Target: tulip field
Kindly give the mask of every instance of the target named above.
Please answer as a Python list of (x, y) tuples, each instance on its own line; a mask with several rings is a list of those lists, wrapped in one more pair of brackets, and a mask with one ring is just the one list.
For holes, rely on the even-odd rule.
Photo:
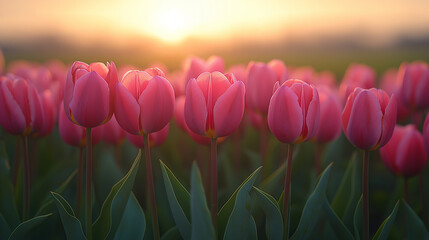
[(207, 59), (187, 57), (179, 69), (169, 69), (160, 63), (147, 66), (116, 65), (114, 61), (92, 62), (75, 61), (68, 63), (54, 60), (42, 63), (23, 60), (6, 62), (0, 53), (0, 239), (166, 239), (365, 239), (429, 239), (429, 173), (426, 165), (429, 154), (429, 65), (422, 61), (405, 62), (382, 72), (364, 63), (350, 64), (340, 77), (329, 71), (317, 71), (312, 67), (289, 66), (279, 59), (264, 62), (254, 61), (226, 66), (224, 58), (213, 56)]

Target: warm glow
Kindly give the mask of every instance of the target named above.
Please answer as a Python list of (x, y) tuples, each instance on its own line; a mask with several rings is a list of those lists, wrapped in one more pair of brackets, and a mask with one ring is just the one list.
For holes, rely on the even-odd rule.
[(186, 37), (187, 37), (191, 29), (191, 23), (184, 13), (174, 9), (167, 9), (153, 15), (153, 19), (151, 19), (151, 23), (152, 23), (154, 27), (151, 33), (155, 36), (166, 42), (174, 43), (184, 39)]

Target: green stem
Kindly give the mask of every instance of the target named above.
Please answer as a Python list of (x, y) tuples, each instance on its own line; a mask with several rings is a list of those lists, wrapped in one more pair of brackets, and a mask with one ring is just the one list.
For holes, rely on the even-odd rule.
[(217, 229), (217, 186), (218, 188), (217, 179), (217, 139), (212, 137), (211, 142), (211, 159), (210, 163), (211, 167), (210, 166), (211, 174), (211, 209), (212, 221), (215, 229)]
[(81, 198), (82, 193), (82, 189), (83, 171), (83, 163), (84, 151), (83, 147), (80, 147), (79, 149), (79, 153), (77, 179), (77, 197), (76, 201), (77, 203), (76, 214), (78, 218), (80, 215), (81, 206), (82, 196)]
[(283, 218), (284, 228), (283, 239), (288, 239), (289, 235), (289, 221), (288, 223), (289, 217), (290, 193), (291, 177), (291, 172), (293, 157), (294, 145), (292, 144), (288, 144), (288, 155), (286, 165), (287, 165), (286, 170), (284, 185), (284, 189), (283, 210)]
[(266, 160), (267, 162), (267, 129), (265, 125), (267, 120), (265, 119), (267, 118), (263, 118), (262, 121), (263, 122), (262, 125), (260, 132), (260, 154), (262, 166), (261, 180), (262, 178), (263, 180), (266, 175), (268, 170)]
[(368, 184), (368, 179), (369, 159), (369, 151), (364, 149), (363, 166), (362, 182), (363, 202), (363, 238), (364, 240), (368, 240), (369, 238), (369, 205)]
[(14, 193), (16, 196), (17, 188), (17, 183), (20, 164), (21, 156), (20, 157), (21, 149), (21, 143), (22, 139), (23, 138), (19, 137), (17, 139), (15, 156), (14, 159), (13, 175), (13, 179)]
[(86, 235), (88, 240), (92, 240), (92, 202), (91, 197), (92, 193), (91, 189), (92, 183), (92, 133), (91, 128), (87, 128), (86, 131)]
[(408, 204), (410, 204), (409, 195), (409, 183), (408, 178), (404, 178), (404, 198)]
[(24, 152), (24, 178), (25, 186), (24, 195), (23, 218), (24, 220), (28, 219), (29, 215), (30, 207), (30, 166), (28, 148), (28, 138), (27, 136), (23, 136)]
[(419, 176), (420, 190), (422, 206), (423, 215), (422, 213), (423, 221), (427, 227), (428, 225), (428, 210), (426, 202), (425, 191), (424, 175), (423, 171)]
[(158, 221), (156, 205), (156, 201), (154, 187), (153, 174), (152, 167), (150, 150), (149, 141), (149, 134), (144, 134), (146, 135), (143, 135), (144, 148), (146, 161), (146, 170), (147, 182), (152, 212), (152, 216), (153, 228), (154, 239), (159, 240), (160, 238), (159, 228), (158, 225)]

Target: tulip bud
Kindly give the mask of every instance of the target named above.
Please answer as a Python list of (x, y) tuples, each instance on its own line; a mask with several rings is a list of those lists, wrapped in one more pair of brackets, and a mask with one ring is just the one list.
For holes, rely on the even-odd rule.
[(385, 146), (380, 148), (380, 154), (384, 163), (394, 174), (406, 177), (406, 178), (415, 176), (421, 173), (425, 168), (427, 160), (427, 153), (426, 155), (422, 134), (418, 131), (414, 125), (401, 126), (397, 125), (395, 128), (391, 139)]
[(429, 91), (429, 68), (426, 63), (422, 62), (416, 62), (408, 64), (402, 64), (399, 71), (398, 78), (401, 83), (400, 94), (405, 105), (414, 110), (416, 109), (419, 110), (425, 109), (429, 107), (429, 95), (427, 94)]
[(320, 105), (320, 118), (319, 127), (317, 132), (315, 136), (316, 141), (322, 143), (328, 142), (333, 140), (337, 138), (341, 131), (341, 108), (338, 96), (336, 94), (332, 89), (326, 86), (318, 86), (318, 90)]
[(271, 131), (278, 140), (284, 143), (298, 143), (306, 141), (312, 138), (316, 133), (318, 128), (320, 116), (320, 105), (318, 92), (314, 86), (297, 79), (288, 80), (280, 86), (276, 82), (276, 90), (271, 99), (268, 111), (268, 126)]
[(196, 79), (191, 79), (187, 85), (184, 112), (186, 123), (190, 130), (197, 134), (211, 138), (216, 138), (230, 135), (239, 125), (242, 119), (244, 111), (244, 103), (245, 87), (243, 82), (236, 81), (233, 75), (225, 75), (219, 72), (211, 73), (207, 72), (202, 74)]
[(115, 116), (120, 126), (129, 133), (137, 135), (141, 135), (160, 131), (167, 125), (173, 116), (174, 108), (174, 102), (175, 98), (173, 89), (170, 83), (164, 77), (151, 75), (145, 71), (140, 71), (134, 70), (126, 73), (121, 81), (116, 84), (115, 112)]
[(349, 96), (342, 114), (342, 123), (344, 132), (349, 141), (358, 148), (366, 150), (374, 150), (379, 147), (383, 146), (388, 142), (392, 135), (396, 121), (397, 108), (397, 104), (395, 96), (389, 97), (385, 91), (373, 88), (368, 90), (366, 89), (356, 88)]
[(361, 64), (351, 64), (348, 68), (340, 85), (340, 94), (343, 100), (347, 100), (348, 95), (353, 92), (355, 88), (359, 87), (365, 89), (375, 88), (376, 73), (371, 67)]

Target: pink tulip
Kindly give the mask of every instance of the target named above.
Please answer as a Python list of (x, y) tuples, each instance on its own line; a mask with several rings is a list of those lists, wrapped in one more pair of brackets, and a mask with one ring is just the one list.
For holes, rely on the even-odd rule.
[(373, 88), (368, 90), (369, 89), (356, 88), (349, 96), (342, 114), (342, 123), (344, 132), (349, 141), (357, 147), (366, 150), (373, 150), (386, 144), (392, 136), (396, 121), (397, 109), (397, 104), (395, 96), (389, 97), (385, 91)]
[(55, 106), (53, 99), (52, 93), (50, 90), (46, 90), (39, 96), (41, 97), (42, 113), (42, 122), (41, 129), (33, 135), (40, 138), (48, 135), (52, 132), (55, 122), (56, 118), (54, 113), (58, 112), (53, 109), (57, 106)]
[(231, 73), (235, 76), (237, 81), (242, 81), (246, 86), (247, 82), (247, 69), (245, 65), (234, 65), (229, 68), (227, 72), (230, 73)]
[(299, 79), (309, 84), (315, 84), (315, 80), (316, 74), (313, 68), (308, 66), (304, 67), (301, 67), (293, 69), (293, 71), (291, 71), (290, 78), (297, 79)]
[(104, 141), (112, 145), (120, 145), (123, 141), (125, 137), (125, 131), (121, 128), (116, 119), (115, 116), (111, 116), (113, 117), (105, 124), (99, 127), (103, 128), (102, 129), (103, 135), (102, 137)]
[(107, 64), (107, 66), (102, 63), (94, 63), (88, 64), (76, 61), (71, 66), (67, 75), (64, 97), (64, 104), (65, 112), (69, 119), (73, 121), (74, 123), (87, 128), (92, 128), (104, 124), (111, 118), (113, 111), (114, 87), (117, 81), (117, 72), (115, 64), (112, 62)]
[(414, 125), (401, 126), (397, 125), (395, 128), (391, 139), (385, 146), (380, 148), (380, 154), (384, 163), (391, 171), (397, 175), (403, 176), (406, 178), (415, 176), (421, 173), (425, 168), (427, 161), (427, 153), (426, 155), (422, 134), (418, 131)]
[(340, 85), (340, 94), (343, 100), (347, 100), (348, 95), (353, 92), (355, 88), (359, 87), (365, 89), (375, 88), (376, 73), (371, 67), (361, 64), (351, 64), (347, 69), (343, 79)]
[(123, 77), (121, 81), (116, 84), (115, 115), (120, 126), (126, 131), (132, 134), (141, 135), (157, 132), (164, 128), (172, 118), (174, 110), (174, 92), (172, 87), (168, 80), (160, 76), (152, 76), (147, 72), (134, 70), (129, 72)]
[[(149, 136), (149, 144), (150, 148), (162, 145), (165, 141), (167, 138), (169, 131), (169, 124), (166, 124), (164, 128), (157, 132), (150, 133)], [(131, 144), (138, 148), (144, 148), (143, 136), (126, 133), (126, 136), (128, 140), (129, 140)]]
[(418, 110), (427, 109), (429, 106), (429, 68), (427, 64), (423, 62), (414, 62), (407, 64), (402, 64), (399, 71), (398, 77), (400, 82), (401, 82), (400, 95), (405, 105), (414, 110)]
[(191, 79), (188, 84), (186, 91), (186, 97), (184, 111), (186, 123), (190, 130), (199, 135), (215, 138), (230, 135), (239, 125), (243, 116), (244, 108), (245, 87), (243, 82), (236, 81), (234, 76), (217, 72), (209, 73), (207, 72), (202, 74), (196, 79)]
[[(60, 135), (64, 142), (65, 142), (69, 145), (76, 147), (80, 147), (82, 148), (86, 147), (86, 128), (77, 125), (70, 121), (64, 111), (64, 107), (60, 105), (59, 110), (59, 131)], [(95, 145), (101, 140), (102, 132), (103, 132), (102, 127), (95, 127), (92, 132), (92, 144)]]
[(383, 75), (381, 79), (380, 87), (390, 96), (393, 94), (400, 97), (397, 97), (397, 119), (398, 121), (402, 121), (406, 120), (410, 117), (411, 113), (411, 109), (407, 107), (401, 97), (400, 98), (401, 93), (400, 88), (401, 90), (401, 83), (398, 78), (398, 71), (395, 69), (388, 69)]
[(336, 88), (336, 80), (335, 76), (332, 72), (328, 71), (322, 71), (315, 76), (314, 79), (313, 83), (317, 86), (323, 85), (326, 86), (330, 87), (332, 89)]
[(197, 57), (190, 57), (186, 59), (183, 65), (183, 67), (185, 75), (185, 88), (191, 79), (196, 78), (201, 74), (205, 72), (213, 72), (215, 71), (224, 72), (225, 66), (224, 61), (221, 57), (215, 56), (211, 56), (206, 62), (202, 59)]
[(319, 127), (315, 136), (316, 141), (323, 143), (331, 141), (337, 138), (341, 132), (341, 108), (339, 98), (336, 92), (330, 88), (322, 85), (317, 88), (319, 96), (320, 104), (320, 118)]
[(246, 99), (248, 108), (261, 115), (266, 117), (268, 110), (268, 108), (273, 91), (273, 87), (277, 81), (280, 85), (286, 80), (287, 76), (286, 71), (286, 67), (278, 60), (274, 60), (267, 64), (259, 62), (253, 62), (249, 63), (247, 76), (248, 76), (247, 84)]
[(21, 135), (26, 136), (34, 132), (39, 132), (43, 127), (43, 119), (41, 99), (35, 87), (31, 84), (19, 77), (11, 74), (10, 74), (0, 78), (0, 125), (9, 133), (15, 135)]
[(268, 112), (268, 124), (269, 128), (279, 141), (286, 143), (298, 143), (306, 141), (312, 138), (316, 133), (318, 128), (320, 116), (320, 105), (318, 92), (314, 86), (297, 79), (288, 80), (280, 86), (276, 82), (275, 91), (270, 102)]

